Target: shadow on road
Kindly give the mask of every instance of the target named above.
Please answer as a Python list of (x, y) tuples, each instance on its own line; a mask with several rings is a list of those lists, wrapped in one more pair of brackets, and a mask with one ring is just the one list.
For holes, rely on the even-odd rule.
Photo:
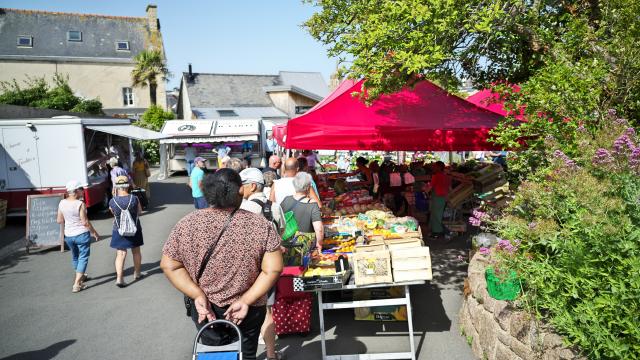
[[(187, 180), (185, 177), (183, 183), (169, 182), (157, 182), (151, 183), (151, 192), (152, 196), (150, 202), (150, 207), (149, 211), (154, 211), (155, 208), (162, 206), (176, 204), (193, 204), (193, 199), (191, 195), (190, 189), (187, 185)], [(163, 194), (159, 200), (160, 196), (156, 196), (153, 194)], [(175, 181), (175, 177), (171, 179)]]
[[(116, 274), (115, 271), (110, 273), (98, 276), (92, 276), (90, 280), (86, 281), (90, 288), (92, 288), (103, 285), (107, 283), (115, 282), (116, 278)], [(161, 261), (156, 261), (149, 263), (143, 263), (141, 266), (141, 270), (147, 277), (162, 273), (162, 271), (159, 266)], [(124, 275), (125, 277), (133, 275), (134, 270), (132, 265), (124, 270)], [(142, 279), (135, 282), (140, 281), (145, 281)], [(134, 282), (131, 282), (130, 285), (134, 283)], [(115, 257), (115, 251), (114, 254)]]
[(75, 343), (77, 341), (75, 340), (67, 340), (63, 341), (53, 344), (46, 348), (39, 350), (25, 352), (19, 353), (0, 359), (1, 360), (30, 360), (34, 359), (43, 360), (47, 360), (52, 359), (58, 355), (62, 350)]

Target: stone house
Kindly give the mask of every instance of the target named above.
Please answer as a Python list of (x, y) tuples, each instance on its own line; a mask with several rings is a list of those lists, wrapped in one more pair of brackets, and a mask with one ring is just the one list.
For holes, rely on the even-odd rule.
[[(132, 88), (131, 72), (134, 68), (134, 56), (146, 49), (155, 48), (164, 51), (156, 5), (148, 5), (146, 9), (146, 17), (131, 17), (39, 11), (0, 8), (0, 81), (16, 81), (20, 84), (29, 78), (44, 77), (50, 82), (55, 73), (68, 77), (71, 88), (82, 98), (97, 98), (102, 102), (104, 111), (108, 115), (123, 115), (134, 117), (144, 112), (150, 105), (149, 88)], [(166, 107), (165, 83), (159, 79), (157, 91), (158, 106)]]

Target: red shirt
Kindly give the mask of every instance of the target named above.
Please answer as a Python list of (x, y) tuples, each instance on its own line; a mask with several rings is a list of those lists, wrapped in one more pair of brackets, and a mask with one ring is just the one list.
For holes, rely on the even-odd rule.
[(436, 173), (432, 175), (431, 182), (431, 186), (435, 195), (442, 197), (446, 197), (449, 193), (451, 182), (449, 176), (444, 173)]

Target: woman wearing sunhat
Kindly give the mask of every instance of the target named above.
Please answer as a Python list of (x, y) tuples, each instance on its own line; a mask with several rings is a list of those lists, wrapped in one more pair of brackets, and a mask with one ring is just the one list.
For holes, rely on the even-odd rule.
[(62, 200), (59, 204), (57, 216), (57, 222), (64, 225), (64, 239), (72, 254), (72, 262), (75, 273), (74, 283), (72, 287), (72, 292), (76, 293), (86, 288), (84, 282), (87, 278), (86, 274), (86, 270), (90, 254), (91, 235), (98, 241), (98, 234), (88, 219), (86, 207), (85, 203), (81, 200), (84, 191), (82, 186), (79, 182), (74, 180), (67, 183), (66, 188), (67, 194), (67, 198)]
[[(144, 275), (141, 271), (141, 260), (142, 260), (140, 248), (143, 244), (142, 228), (139, 219), (142, 209), (137, 197), (129, 193), (130, 185), (128, 176), (118, 176), (115, 181), (115, 196), (111, 200), (109, 204), (110, 209), (114, 216), (114, 224), (112, 234), (112, 238), (110, 246), (116, 250), (115, 269), (116, 267), (116, 286), (122, 288), (127, 286), (123, 279), (124, 265), (127, 253), (127, 249), (131, 249), (134, 266), (134, 281), (141, 279)], [(136, 227), (135, 234), (130, 236), (126, 235), (121, 235), (122, 213), (128, 210)]]

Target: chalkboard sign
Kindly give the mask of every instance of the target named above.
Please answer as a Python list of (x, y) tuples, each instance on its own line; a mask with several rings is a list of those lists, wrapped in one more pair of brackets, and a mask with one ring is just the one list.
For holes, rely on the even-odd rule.
[(31, 195), (27, 196), (27, 220), (26, 225), (27, 253), (30, 247), (54, 246), (61, 245), (61, 251), (64, 251), (63, 234), (63, 226), (57, 223), (57, 219), (58, 205), (63, 198), (63, 194), (52, 194), (48, 195)]

